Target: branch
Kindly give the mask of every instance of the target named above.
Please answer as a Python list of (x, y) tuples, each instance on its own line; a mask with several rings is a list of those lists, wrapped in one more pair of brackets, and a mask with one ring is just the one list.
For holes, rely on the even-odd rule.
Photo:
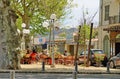
[(94, 14), (91, 20), (89, 21), (92, 22), (98, 11), (98, 9)]
[(28, 5), (28, 6), (25, 7), (28, 8), (34, 1), (35, 0), (31, 1)]
[(21, 12), (17, 10), (16, 9), (16, 13), (22, 17), (23, 16)]

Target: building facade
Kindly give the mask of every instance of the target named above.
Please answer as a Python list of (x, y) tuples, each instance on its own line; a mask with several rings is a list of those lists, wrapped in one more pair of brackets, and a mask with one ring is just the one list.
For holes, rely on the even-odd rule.
[(99, 44), (99, 48), (103, 49), (105, 53), (106, 53), (108, 57), (115, 55), (120, 52), (120, 36), (119, 38), (120, 34), (120, 0), (100, 0), (100, 9), (99, 13), (100, 11), (99, 16), (100, 14), (99, 20), (99, 24), (98, 31), (99, 29), (98, 34)]

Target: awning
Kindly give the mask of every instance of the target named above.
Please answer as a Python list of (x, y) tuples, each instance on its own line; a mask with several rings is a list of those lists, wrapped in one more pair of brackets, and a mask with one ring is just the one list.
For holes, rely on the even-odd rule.
[(120, 31), (120, 24), (111, 24), (111, 26), (110, 24), (108, 28), (104, 28), (103, 31), (112, 31), (116, 32)]

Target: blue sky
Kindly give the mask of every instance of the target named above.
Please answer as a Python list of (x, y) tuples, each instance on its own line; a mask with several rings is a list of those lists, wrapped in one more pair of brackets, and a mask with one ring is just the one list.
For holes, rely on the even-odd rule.
[(82, 17), (83, 8), (85, 12), (87, 10), (89, 14), (86, 16), (87, 18), (87, 16), (90, 17), (94, 16), (95, 13), (97, 12), (97, 13), (92, 22), (94, 23), (94, 27), (95, 25), (96, 27), (99, 22), (99, 0), (74, 0), (73, 3), (73, 4), (77, 4), (77, 6), (73, 8), (71, 14), (67, 15), (69, 16), (67, 17), (72, 16), (71, 20), (70, 18), (66, 18), (65, 20), (65, 24), (64, 22), (65, 26), (75, 27), (79, 25), (80, 24), (80, 20), (81, 20), (83, 16)]

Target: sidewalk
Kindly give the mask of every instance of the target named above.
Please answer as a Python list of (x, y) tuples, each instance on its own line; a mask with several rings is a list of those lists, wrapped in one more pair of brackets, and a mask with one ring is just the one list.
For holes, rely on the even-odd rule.
[[(66, 65), (55, 65), (54, 69), (53, 67), (52, 69), (50, 65), (45, 65), (45, 69), (44, 73), (73, 73), (73, 72), (75, 68), (74, 66)], [(86, 67), (78, 65), (78, 73), (85, 74), (96, 74), (94, 73), (99, 74), (108, 74), (107, 70), (107, 68), (105, 67), (93, 67), (95, 66)], [(24, 64), (21, 65), (22, 70), (20, 70), (26, 72), (24, 71), (28, 72), (30, 71), (33, 72), (43, 72), (42, 69), (42, 65), (40, 64), (29, 64), (31, 65), (27, 64), (22, 65)], [(110, 73), (109, 74), (120, 74), (120, 69), (110, 69)]]
[[(45, 71), (42, 71), (42, 65), (40, 64), (21, 64), (21, 68), (23, 68), (19, 70), (15, 70), (16, 73), (49, 73), (60, 74), (58, 73), (62, 74), (60, 73), (67, 74), (72, 74), (75, 68), (74, 66), (68, 65), (55, 65), (55, 67), (53, 68), (49, 65), (45, 65)], [(105, 67), (93, 67), (95, 66), (86, 67), (78, 65), (78, 74), (120, 74), (120, 68), (118, 69), (110, 69), (110, 72), (107, 72), (107, 68)], [(0, 73), (9, 73), (11, 71), (15, 71), (13, 70), (6, 70), (2, 69), (1, 71), (0, 69)]]

